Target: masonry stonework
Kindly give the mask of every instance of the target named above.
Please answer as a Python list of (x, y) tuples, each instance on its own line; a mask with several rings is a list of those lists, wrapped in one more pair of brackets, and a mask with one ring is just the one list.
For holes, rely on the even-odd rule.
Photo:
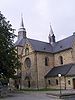
[(54, 65), (56, 66), (60, 66), (61, 64), (60, 65), (60, 61), (59, 57), (62, 56), (63, 58), (63, 64), (73, 63), (72, 50), (73, 49), (69, 49), (64, 51), (59, 52), (54, 55)]
[(19, 59), (21, 63), (21, 87), (22, 89), (29, 88), (46, 88), (44, 87), (51, 88), (60, 88), (60, 84), (58, 75), (60, 72), (61, 76), (61, 88), (64, 89), (69, 88), (67, 89), (74, 88), (75, 88), (75, 56), (75, 36), (74, 34), (71, 36), (62, 40), (56, 42), (55, 39), (55, 37), (51, 25), (50, 28), (49, 39), (49, 43), (47, 42), (40, 41), (32, 39), (27, 38), (26, 33), (26, 29), (24, 28), (23, 19), (22, 17), (22, 19), (21, 28), (19, 29), (18, 36), (19, 37), (15, 45), (17, 47)]

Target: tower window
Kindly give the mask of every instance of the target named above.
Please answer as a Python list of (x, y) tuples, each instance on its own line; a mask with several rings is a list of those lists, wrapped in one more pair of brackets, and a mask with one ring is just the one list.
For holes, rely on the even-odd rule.
[(29, 48), (26, 48), (25, 51), (25, 55), (29, 55)]
[(47, 57), (45, 57), (45, 66), (48, 66), (49, 64), (49, 58)]
[(63, 57), (61, 56), (59, 57), (60, 63), (61, 64), (63, 64)]

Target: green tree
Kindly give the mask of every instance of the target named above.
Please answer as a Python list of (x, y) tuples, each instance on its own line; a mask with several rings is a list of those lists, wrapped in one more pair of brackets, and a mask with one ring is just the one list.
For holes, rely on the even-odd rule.
[(20, 63), (18, 59), (17, 50), (15, 49), (14, 42), (15, 35), (13, 30), (12, 27), (12, 26), (9, 21), (6, 21), (6, 19), (0, 11), (0, 76), (2, 72), (3, 77), (6, 78), (13, 78), (15, 73), (15, 69), (19, 68), (20, 67)]

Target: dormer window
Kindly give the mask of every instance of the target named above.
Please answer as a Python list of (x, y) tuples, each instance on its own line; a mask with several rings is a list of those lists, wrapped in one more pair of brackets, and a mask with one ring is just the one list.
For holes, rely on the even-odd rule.
[(29, 48), (26, 48), (25, 51), (25, 55), (29, 55)]
[(59, 47), (62, 48), (62, 46)]
[(59, 57), (60, 63), (61, 64), (63, 64), (63, 57), (61, 56)]

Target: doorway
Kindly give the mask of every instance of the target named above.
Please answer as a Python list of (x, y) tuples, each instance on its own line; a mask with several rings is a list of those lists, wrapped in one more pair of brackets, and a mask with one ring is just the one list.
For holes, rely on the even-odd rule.
[(28, 88), (30, 88), (30, 80), (28, 80)]
[(26, 83), (26, 87), (30, 88), (31, 86), (31, 84), (30, 79), (27, 75), (25, 79)]

